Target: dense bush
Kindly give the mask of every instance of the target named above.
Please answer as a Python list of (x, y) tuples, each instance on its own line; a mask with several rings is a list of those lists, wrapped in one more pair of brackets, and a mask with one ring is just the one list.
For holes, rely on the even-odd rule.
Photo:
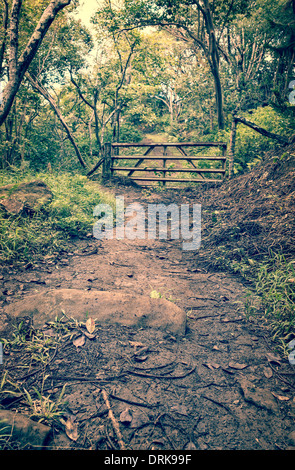
[(35, 179), (43, 180), (51, 189), (53, 196), (52, 202), (31, 216), (18, 216), (8, 215), (2, 212), (0, 216), (0, 261), (26, 260), (37, 254), (47, 254), (54, 253), (66, 246), (68, 240), (73, 237), (83, 236), (92, 231), (92, 227), (94, 223), (93, 212), (94, 207), (100, 203), (108, 203), (114, 207), (114, 200), (112, 196), (104, 191), (97, 183), (88, 181), (86, 177), (79, 175), (73, 175), (69, 173), (57, 174), (40, 173), (36, 174), (31, 173), (24, 176), (19, 172), (12, 174), (1, 172), (0, 181), (1, 185), (22, 181), (29, 181)]
[[(238, 124), (235, 155), (235, 172), (239, 172), (244, 171), (250, 168), (262, 158), (264, 153), (276, 147), (278, 144), (277, 140), (270, 139), (259, 134), (250, 128), (242, 124)], [(283, 136), (289, 137), (293, 134), (295, 121), (292, 124), (292, 119), (284, 117), (281, 113), (279, 113), (269, 106), (267, 107), (260, 107), (250, 113), (244, 114), (245, 118), (263, 128), (273, 133)]]

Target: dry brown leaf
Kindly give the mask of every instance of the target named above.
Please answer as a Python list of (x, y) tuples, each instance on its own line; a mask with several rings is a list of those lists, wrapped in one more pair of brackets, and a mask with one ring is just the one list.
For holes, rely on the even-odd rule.
[(84, 334), (87, 338), (92, 339), (96, 338), (96, 335), (95, 334), (91, 334), (85, 331)]
[(230, 368), (241, 370), (247, 367), (249, 365), (245, 364), (242, 364), (233, 362), (229, 362), (229, 367), (232, 367)]
[(273, 392), (271, 392), (273, 395), (274, 396), (279, 400), (282, 401), (286, 401), (290, 400), (290, 397), (282, 396), (278, 395)]
[(143, 343), (135, 341), (129, 341), (130, 345), (131, 346), (136, 348), (139, 347), (143, 347), (144, 345)]
[(77, 423), (74, 423), (70, 417), (66, 422), (65, 425), (65, 430), (66, 434), (71, 440), (76, 441), (78, 438), (79, 437), (78, 432), (78, 428)]
[(279, 396), (278, 394), (277, 398), (282, 401), (286, 401), (290, 400), (290, 398), (285, 396)]
[(212, 370), (217, 369), (221, 366), (220, 365), (216, 363), (212, 362), (212, 363), (207, 362), (209, 363), (204, 363), (205, 366)]
[(78, 349), (78, 347), (82, 347), (85, 343), (85, 336), (83, 335), (78, 336), (75, 340), (74, 338), (73, 343)]
[(268, 367), (265, 367), (264, 370), (264, 376), (267, 378), (271, 378), (273, 375), (272, 369)]
[(131, 423), (132, 419), (132, 415), (129, 408), (126, 408), (120, 415), (120, 422), (127, 425)]
[(270, 362), (277, 363), (279, 365), (281, 365), (281, 359), (280, 357), (275, 355), (271, 353), (267, 353), (266, 356), (268, 361)]
[(95, 328), (95, 320), (91, 317), (89, 317), (86, 322), (86, 327), (87, 331), (91, 334), (94, 332)]
[(191, 440), (185, 447), (184, 449), (187, 450), (197, 450), (197, 447), (195, 445)]
[(134, 355), (134, 360), (137, 362), (143, 362), (147, 360), (148, 356), (146, 355)]

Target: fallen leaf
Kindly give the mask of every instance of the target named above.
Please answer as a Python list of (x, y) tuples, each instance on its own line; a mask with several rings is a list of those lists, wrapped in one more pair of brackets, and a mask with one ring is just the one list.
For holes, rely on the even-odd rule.
[(230, 319), (227, 317), (225, 317), (221, 319), (220, 322), (225, 323), (230, 322)]
[(137, 362), (143, 362), (147, 360), (148, 356), (146, 355), (134, 355), (134, 360)]
[(137, 428), (149, 422), (149, 419), (146, 414), (142, 413), (144, 412), (134, 410), (132, 413), (132, 421), (130, 424), (130, 428), (133, 429)]
[(271, 392), (275, 398), (276, 397), (278, 400), (282, 401), (286, 401), (290, 400), (290, 398), (285, 396), (281, 396), (276, 394), (273, 392)]
[(220, 365), (216, 363), (212, 362), (214, 363), (211, 363), (207, 362), (209, 363), (204, 363), (205, 366), (212, 370), (217, 369), (221, 366)]
[(195, 445), (191, 440), (185, 447), (184, 449), (187, 450), (197, 450), (197, 447)]
[(229, 362), (229, 367), (232, 367), (230, 368), (241, 370), (247, 367), (249, 365), (245, 364), (242, 364), (233, 362)]
[(132, 419), (132, 416), (130, 411), (129, 408), (126, 408), (120, 415), (120, 422), (127, 425), (131, 423)]
[(144, 345), (143, 343), (135, 341), (129, 341), (130, 345), (131, 346), (136, 348), (137, 347), (143, 347)]
[(83, 346), (85, 343), (85, 336), (83, 335), (78, 336), (75, 340), (74, 338), (73, 343), (77, 348)]
[(89, 317), (86, 322), (86, 327), (87, 331), (91, 334), (94, 332), (95, 328), (95, 320), (93, 318)]
[(265, 367), (264, 372), (264, 376), (267, 378), (271, 378), (273, 375), (272, 369), (268, 367)]
[(71, 440), (76, 441), (78, 438), (79, 437), (78, 432), (78, 428), (77, 423), (74, 423), (70, 417), (66, 422), (65, 425), (65, 430), (66, 434)]
[(173, 411), (180, 414), (188, 416), (188, 412), (186, 406), (178, 403), (176, 404), (171, 407), (171, 411)]
[(279, 356), (275, 356), (275, 355), (271, 353), (267, 353), (266, 356), (268, 361), (270, 362), (277, 363), (279, 365), (281, 365), (281, 360)]
[(146, 347), (142, 347), (138, 350), (137, 351), (137, 347), (135, 352), (134, 354), (135, 356), (139, 356), (144, 354), (145, 353), (149, 350), (149, 346), (144, 346)]
[(92, 339), (96, 338), (96, 335), (95, 334), (91, 334), (85, 331), (84, 334), (87, 338)]

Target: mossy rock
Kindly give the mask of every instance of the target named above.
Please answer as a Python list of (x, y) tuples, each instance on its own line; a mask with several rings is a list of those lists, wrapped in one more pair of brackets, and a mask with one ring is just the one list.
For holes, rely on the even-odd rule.
[(47, 185), (42, 180), (32, 180), (34, 181), (15, 184), (11, 184), (0, 187), (0, 206), (7, 214), (18, 215), (22, 213), (27, 213), (31, 214), (36, 212), (51, 201), (53, 197), (53, 194)]

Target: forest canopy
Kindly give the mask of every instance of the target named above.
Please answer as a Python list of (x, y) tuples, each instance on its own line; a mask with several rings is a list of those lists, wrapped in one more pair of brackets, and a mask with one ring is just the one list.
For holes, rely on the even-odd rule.
[[(79, 18), (79, 1), (1, 0), (0, 5), (2, 21), (0, 29), (0, 75), (1, 79), (0, 140), (1, 162), (2, 169), (15, 167), (42, 170), (50, 166), (58, 171), (62, 169), (74, 169), (87, 174), (99, 159), (105, 142), (136, 142), (149, 135), (164, 135), (166, 141), (185, 141), (228, 140), (233, 115), (238, 114), (273, 133), (291, 138), (294, 127), (294, 111), (292, 90), (294, 77), (295, 0), (172, 0), (105, 0), (97, 3), (97, 10), (91, 19), (92, 27), (88, 29)], [(276, 142), (254, 133), (251, 129), (240, 126), (237, 137), (237, 148), (234, 172), (244, 171), (255, 162), (260, 152), (271, 148)]]

